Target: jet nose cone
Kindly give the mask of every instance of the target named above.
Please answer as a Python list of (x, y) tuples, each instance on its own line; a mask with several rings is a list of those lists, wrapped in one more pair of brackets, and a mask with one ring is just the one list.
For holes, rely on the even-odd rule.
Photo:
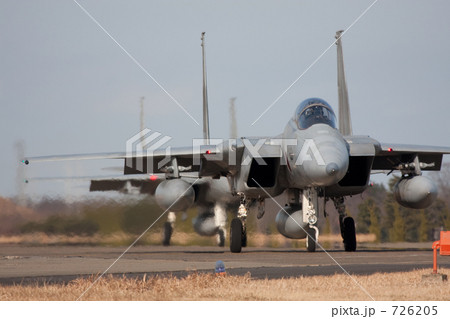
[(338, 161), (334, 160), (324, 165), (313, 165), (309, 166), (307, 170), (305, 170), (305, 174), (309, 179), (310, 183), (316, 186), (328, 186), (333, 185), (339, 182), (344, 176), (347, 170), (348, 165), (348, 161), (342, 160)]
[(339, 166), (334, 162), (330, 163), (326, 166), (326, 172), (329, 176), (333, 176), (337, 174), (339, 171)]

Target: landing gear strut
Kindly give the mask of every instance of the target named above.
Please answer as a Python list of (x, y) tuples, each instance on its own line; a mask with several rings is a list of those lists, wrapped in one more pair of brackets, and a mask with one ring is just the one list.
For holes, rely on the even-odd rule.
[(219, 203), (215, 204), (214, 209), (215, 223), (218, 227), (216, 238), (217, 238), (217, 243), (219, 247), (224, 247), (225, 243), (226, 236), (226, 232), (225, 228), (227, 216), (225, 207)]
[(219, 247), (224, 247), (225, 243), (225, 233), (223, 229), (221, 228), (219, 228), (217, 236), (217, 243)]
[(230, 251), (234, 253), (240, 253), (243, 247), (247, 246), (246, 220), (247, 216), (247, 209), (246, 205), (245, 196), (241, 194), (241, 202), (239, 207), (238, 212), (237, 218), (235, 218), (231, 221), (230, 236)]
[(316, 189), (311, 188), (303, 190), (302, 195), (302, 204), (303, 218), (303, 222), (309, 225), (305, 227), (306, 237), (306, 247), (308, 252), (315, 252), (316, 248), (316, 244), (318, 243), (319, 231), (316, 226), (318, 218), (319, 204), (319, 200), (318, 193)]
[(357, 246), (356, 239), (356, 235), (355, 224), (354, 219), (346, 214), (345, 206), (343, 197), (334, 199), (334, 204), (339, 214), (339, 223), (345, 251), (355, 251)]

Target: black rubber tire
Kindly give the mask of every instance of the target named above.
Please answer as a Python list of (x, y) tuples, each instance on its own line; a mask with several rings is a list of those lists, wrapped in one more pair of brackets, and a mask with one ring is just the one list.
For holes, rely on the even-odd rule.
[(237, 218), (235, 218), (231, 221), (230, 234), (230, 251), (234, 253), (240, 253), (242, 249), (242, 238), (243, 228), (241, 220)]
[(247, 247), (247, 234), (246, 230), (243, 229), (242, 234), (241, 246), (243, 247)]
[(351, 252), (352, 251), (356, 251), (357, 241), (356, 243), (356, 238), (355, 223), (353, 218), (351, 217), (345, 217), (343, 221), (343, 239), (344, 247), (345, 251)]
[(339, 223), (341, 235), (341, 236), (344, 241), (344, 224), (343, 222), (344, 218), (347, 218), (345, 217), (343, 217), (339, 216)]
[(309, 228), (306, 230), (308, 235), (307, 236), (306, 240), (307, 246), (307, 251), (310, 252), (315, 252), (316, 250), (316, 244), (315, 240), (316, 236), (316, 232), (315, 229), (311, 228), (310, 229), (308, 225), (307, 227)]
[(164, 225), (164, 230), (163, 245), (166, 246), (170, 246), (170, 242), (172, 234), (173, 231), (172, 226), (170, 222), (166, 222)]
[(225, 245), (225, 236), (224, 231), (223, 229), (219, 229), (218, 231), (219, 241), (218, 246), (220, 247), (224, 247)]

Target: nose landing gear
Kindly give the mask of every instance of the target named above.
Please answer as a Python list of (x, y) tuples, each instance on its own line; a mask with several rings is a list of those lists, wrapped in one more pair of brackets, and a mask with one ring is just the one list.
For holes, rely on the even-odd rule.
[(306, 235), (306, 247), (308, 252), (315, 252), (318, 241), (319, 235), (319, 230), (316, 226), (318, 218), (318, 214), (320, 209), (324, 210), (323, 205), (319, 207), (319, 200), (318, 191), (315, 189), (312, 188), (303, 190), (302, 195), (302, 204), (303, 218), (303, 222), (308, 224), (305, 229)]
[(307, 235), (306, 242), (306, 247), (308, 252), (315, 252), (316, 248), (316, 243), (318, 243), (319, 231), (317, 227), (309, 225), (309, 227), (306, 231)]

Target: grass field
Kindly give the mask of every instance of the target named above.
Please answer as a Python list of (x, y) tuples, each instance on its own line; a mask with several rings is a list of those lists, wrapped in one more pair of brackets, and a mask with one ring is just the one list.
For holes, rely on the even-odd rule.
[[(304, 277), (266, 280), (252, 279), (250, 275), (217, 277), (212, 274), (192, 274), (184, 278), (166, 277), (146, 277), (138, 279), (106, 277), (101, 279), (83, 296), (82, 300), (235, 300), (373, 300), (448, 300), (450, 293), (450, 284), (446, 282), (422, 282), (422, 274), (429, 274), (431, 270), (417, 270), (411, 272), (393, 273), (389, 274), (381, 273), (365, 276), (355, 276), (351, 278), (346, 275)], [(62, 284), (17, 286), (0, 286), (0, 300), (75, 300), (90, 287), (95, 278), (74, 280), (66, 285)], [(360, 286), (365, 288), (367, 293)]]
[[(364, 276), (360, 275), (351, 277), (343, 274), (331, 276), (320, 276), (265, 280), (251, 278), (251, 276), (236, 276), (216, 277), (211, 274), (192, 274), (183, 278), (167, 277), (121, 278), (106, 276), (100, 280), (83, 296), (82, 300), (255, 300), (373, 300), (444, 300), (448, 300), (450, 293), (450, 284), (446, 282), (431, 283), (422, 281), (422, 274), (429, 274), (432, 270), (417, 270), (410, 272), (384, 274), (382, 273)], [(95, 277), (88, 279), (78, 279), (65, 284), (59, 284), (0, 286), (0, 301), (13, 300), (76, 300), (90, 287)], [(55, 245), (121, 245), (131, 243), (136, 237), (123, 233), (118, 233), (106, 236), (95, 235), (87, 237), (54, 235), (50, 236), (40, 233), (16, 236), (0, 237), (0, 244)], [(265, 235), (255, 234), (249, 242), (250, 246), (283, 247), (304, 245), (304, 241), (295, 241), (287, 240), (280, 235)], [(202, 239), (204, 245), (215, 245), (215, 239), (202, 237), (192, 234), (178, 232), (174, 234), (173, 242), (178, 245), (187, 245)], [(341, 244), (342, 240), (339, 235), (323, 235), (320, 241), (326, 249)], [(161, 244), (161, 233), (151, 233), (146, 235), (141, 244)], [(357, 242), (369, 243), (374, 241), (374, 235), (360, 235)]]

